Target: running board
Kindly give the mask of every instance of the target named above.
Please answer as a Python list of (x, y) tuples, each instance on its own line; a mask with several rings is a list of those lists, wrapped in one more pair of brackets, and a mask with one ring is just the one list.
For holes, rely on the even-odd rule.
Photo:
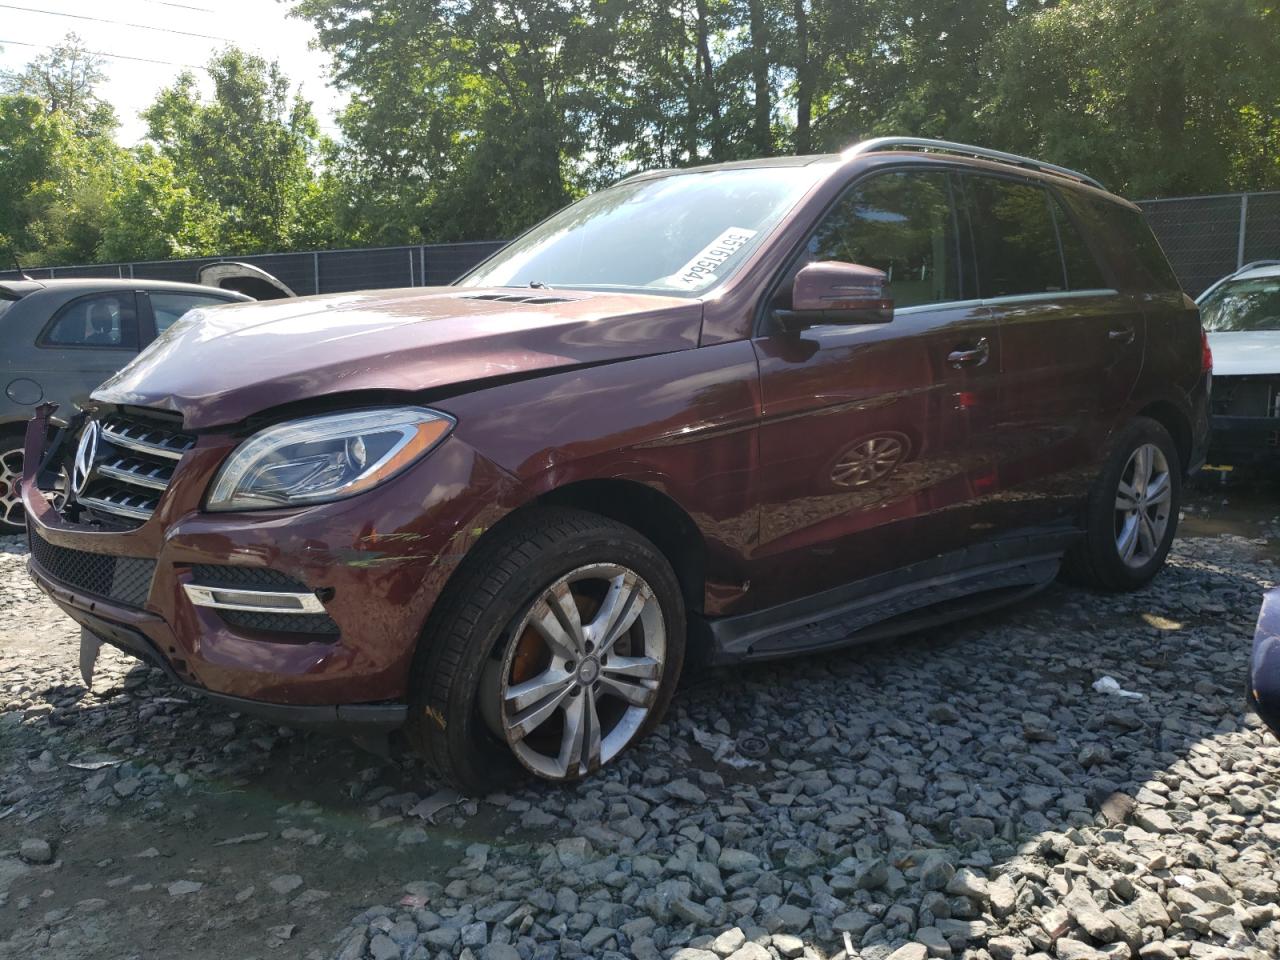
[[(968, 566), (977, 558), (967, 551), (925, 562), (759, 612), (703, 622), (711, 663), (776, 658), (874, 640), (919, 630), (1000, 607), (1026, 597), (1052, 582), (1059, 570), (1067, 538), (1058, 543), (1037, 537), (1006, 546), (1003, 557), (982, 557), (988, 562)], [(1039, 551), (1031, 554), (1025, 549), (1034, 545)]]

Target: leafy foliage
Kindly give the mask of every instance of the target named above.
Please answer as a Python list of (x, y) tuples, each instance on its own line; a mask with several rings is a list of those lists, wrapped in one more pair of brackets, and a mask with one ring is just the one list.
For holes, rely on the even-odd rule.
[(230, 47), (208, 64), (211, 98), (191, 74), (181, 74), (146, 111), (147, 143), (126, 151), (111, 141), (116, 115), (97, 95), (102, 66), (73, 34), (18, 73), (0, 76), (0, 241), (39, 261), (151, 257), (510, 237), (567, 202), (635, 170), (838, 149), (865, 136), (900, 133), (984, 143), (1079, 167), (1132, 197), (1280, 187), (1280, 6), (1270, 0), (625, 0), (283, 0), (315, 28), (319, 44), (332, 57), (334, 81), (348, 96), (336, 142), (321, 137), (311, 109), (274, 64)]

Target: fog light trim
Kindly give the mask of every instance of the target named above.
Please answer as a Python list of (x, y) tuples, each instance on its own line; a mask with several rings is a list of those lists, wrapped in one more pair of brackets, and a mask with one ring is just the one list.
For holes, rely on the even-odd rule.
[(208, 608), (249, 612), (288, 614), (309, 614), (324, 613), (324, 606), (314, 593), (306, 592), (259, 591), (240, 588), (215, 587), (186, 583), (183, 587), (189, 599), (194, 605)]

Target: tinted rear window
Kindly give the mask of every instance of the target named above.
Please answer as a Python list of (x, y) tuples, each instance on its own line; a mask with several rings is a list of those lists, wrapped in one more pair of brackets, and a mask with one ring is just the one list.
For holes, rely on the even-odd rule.
[(1142, 214), (1133, 208), (1067, 189), (1063, 199), (1079, 219), (1087, 231), (1104, 249), (1117, 282), (1122, 288), (1154, 292), (1181, 291), (1181, 286), (1163, 251)]
[(999, 178), (970, 175), (965, 178), (977, 260), (980, 297), (989, 298), (1062, 291), (1065, 286), (1063, 266), (1048, 194), (1042, 187)]
[(1104, 289), (1110, 286), (1103, 274), (1094, 255), (1076, 225), (1059, 200), (1054, 200), (1054, 213), (1059, 235), (1066, 272), (1068, 290), (1091, 290)]

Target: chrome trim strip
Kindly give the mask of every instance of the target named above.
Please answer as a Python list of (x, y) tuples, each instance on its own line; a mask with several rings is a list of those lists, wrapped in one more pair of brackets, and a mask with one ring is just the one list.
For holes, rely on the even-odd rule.
[(980, 302), (984, 306), (997, 306), (1009, 304), (1028, 303), (1052, 300), (1057, 301), (1078, 298), (1089, 298), (1111, 296), (1119, 296), (1118, 291), (1111, 289), (1089, 289), (1087, 290), (1077, 290), (1004, 296), (985, 299)]
[(919, 313), (943, 310), (950, 310), (972, 308), (984, 306), (985, 302), (979, 299), (969, 299), (953, 301), (943, 301), (927, 304), (918, 304), (894, 309), (894, 316), (907, 316)]
[(168, 482), (109, 465), (101, 465), (96, 470), (97, 474), (113, 478), (123, 482), (158, 491), (167, 490)]
[(116, 445), (157, 456), (175, 460), (180, 460), (187, 451), (175, 449), (146, 441), (133, 438), (119, 432), (105, 422), (102, 426), (102, 436)]
[(153, 516), (153, 510), (122, 505), (96, 497), (77, 496), (76, 502), (89, 508), (126, 517), (131, 519), (148, 520)]
[[(240, 587), (218, 587), (185, 583), (182, 587), (193, 605), (210, 608), (251, 612), (289, 614), (313, 614), (325, 612), (323, 605), (314, 593), (307, 593), (251, 590)], [(218, 599), (217, 595), (247, 597), (268, 597), (293, 600), (299, 605), (295, 608), (257, 604), (251, 602), (241, 603)]]

